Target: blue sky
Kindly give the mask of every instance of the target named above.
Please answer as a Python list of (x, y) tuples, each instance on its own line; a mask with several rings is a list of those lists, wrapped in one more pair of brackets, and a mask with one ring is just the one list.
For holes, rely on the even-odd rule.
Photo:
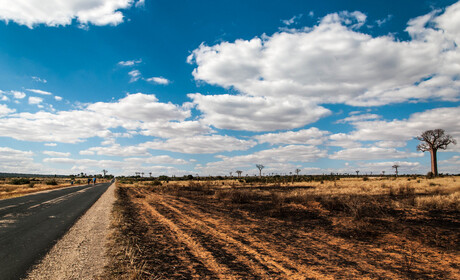
[[(70, 0), (63, 3), (57, 0), (18, 0), (13, 2), (0, 0), (0, 172), (22, 172), (51, 174), (100, 173), (103, 168), (117, 175), (131, 175), (138, 171), (155, 175), (227, 175), (238, 170), (250, 175), (257, 173), (256, 163), (265, 165), (264, 173), (288, 173), (300, 168), (302, 174), (343, 173), (392, 173), (392, 164), (399, 163), (401, 173), (426, 173), (430, 168), (429, 154), (416, 151), (416, 136), (428, 129), (443, 128), (456, 139), (460, 139), (460, 1), (190, 1)], [(440, 172), (460, 173), (460, 144), (438, 154)]]

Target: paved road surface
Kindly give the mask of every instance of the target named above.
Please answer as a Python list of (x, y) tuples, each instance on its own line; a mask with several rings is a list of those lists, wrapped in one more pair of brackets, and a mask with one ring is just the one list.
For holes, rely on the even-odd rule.
[(43, 257), (59, 238), (64, 235), (80, 216), (85, 213), (108, 188), (111, 183), (101, 183), (101, 184), (72, 187), (53, 191), (4, 200), (0, 200), (0, 280), (19, 279), (25, 276), (28, 269)]

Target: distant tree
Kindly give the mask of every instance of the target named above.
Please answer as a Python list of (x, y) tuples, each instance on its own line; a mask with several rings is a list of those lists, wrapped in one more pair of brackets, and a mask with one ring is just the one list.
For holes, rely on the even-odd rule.
[(144, 172), (141, 172), (142, 177), (141, 175), (142, 178), (144, 176)]
[(297, 168), (295, 171), (295, 172), (297, 175), (298, 176), (301, 170)]
[(445, 133), (444, 129), (436, 129), (434, 130), (428, 130), (424, 132), (419, 136), (418, 135), (417, 139), (422, 142), (417, 146), (417, 150), (422, 152), (429, 151), (431, 155), (431, 171), (434, 176), (438, 176), (437, 159), (437, 150), (440, 149), (445, 150), (449, 144), (456, 144), (456, 140), (451, 136)]
[(233, 172), (229, 172), (231, 178), (232, 176), (233, 178)]
[(241, 170), (237, 170), (236, 173), (238, 174), (238, 178), (240, 178), (242, 173), (242, 171)]
[(104, 177), (105, 177), (108, 171), (104, 169), (102, 171), (104, 175)]
[(262, 169), (266, 168), (265, 167), (264, 165), (260, 164), (256, 164), (256, 166), (259, 170), (259, 177), (263, 176), (262, 175)]
[(391, 167), (395, 169), (395, 173), (397, 177), (398, 175), (398, 168), (401, 166), (397, 164), (395, 164)]
[(382, 171), (382, 175), (384, 176), (385, 175), (385, 171)]
[(359, 175), (359, 171), (357, 171), (359, 170), (355, 171), (358, 177)]
[(149, 177), (152, 177), (152, 172), (149, 172)]

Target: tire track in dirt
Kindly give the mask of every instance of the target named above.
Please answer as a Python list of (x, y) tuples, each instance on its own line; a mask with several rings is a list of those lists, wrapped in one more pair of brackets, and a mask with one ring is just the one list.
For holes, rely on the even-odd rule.
[(217, 262), (212, 253), (207, 250), (198, 242), (194, 238), (187, 234), (173, 222), (164, 216), (160, 213), (146, 201), (142, 200), (140, 202), (147, 211), (148, 211), (152, 218), (165, 225), (172, 231), (181, 242), (183, 242), (195, 257), (200, 260), (207, 269), (215, 274), (217, 278), (222, 279), (235, 279), (236, 277), (229, 268), (225, 265), (221, 263)]
[[(262, 244), (259, 240), (253, 239), (249, 242), (250, 246), (242, 243), (233, 237), (237, 236), (243, 238), (226, 226), (224, 232), (217, 230), (215, 222), (212, 218), (213, 226), (206, 224), (211, 222), (209, 218), (199, 214), (193, 207), (189, 207), (185, 210), (183, 205), (177, 205), (179, 202), (168, 196), (167, 204), (161, 197), (156, 195), (154, 199), (152, 207), (157, 207), (160, 205), (174, 212), (177, 216), (176, 223), (183, 223), (184, 227), (195, 228), (200, 228), (199, 232), (210, 236), (210, 239), (219, 240), (221, 244), (220, 250), (225, 250), (229, 253), (235, 255), (238, 260), (244, 264), (253, 263), (251, 269), (255, 272), (251, 275), (263, 275), (268, 278), (274, 272), (275, 275), (284, 275), (290, 279), (305, 279), (306, 275), (313, 278), (322, 279), (326, 279), (331, 278), (316, 271), (310, 267), (292, 262), (293, 261), (279, 253), (279, 250), (270, 250), (266, 244)], [(255, 246), (258, 248), (251, 248), (256, 243), (261, 243), (261, 246)], [(191, 217), (192, 214), (198, 216), (198, 219)], [(147, 195), (153, 200), (153, 194)], [(232, 236), (225, 233), (225, 232), (231, 232)], [(266, 270), (269, 268), (272, 272)], [(172, 206), (173, 202), (176, 206)], [(243, 237), (247, 240), (247, 236)], [(258, 262), (253, 262), (254, 259)]]
[[(296, 262), (293, 262), (291, 257), (280, 253), (290, 245), (274, 241), (267, 242), (245, 235), (244, 238), (251, 247), (240, 242), (235, 238), (242, 239), (242, 236), (226, 223), (222, 223), (211, 217), (211, 214), (206, 213), (197, 209), (202, 207), (196, 207), (196, 202), (182, 197), (179, 200), (167, 195), (169, 204), (165, 205), (172, 208), (171, 204), (178, 208), (176, 211), (179, 214), (185, 211), (189, 215), (196, 215), (195, 219), (183, 214), (181, 218), (188, 219), (193, 223), (200, 224), (218, 232), (216, 236), (221, 235), (220, 239), (229, 243), (228, 235), (216, 230), (218, 228), (232, 234), (234, 242), (238, 244), (237, 246), (243, 246), (244, 250), (250, 249), (257, 254), (272, 256), (279, 262), (283, 262), (285, 267), (280, 270), (290, 275), (285, 271), (296, 270), (301, 274), (316, 278), (324, 279), (329, 278), (312, 267), (307, 267)], [(339, 239), (332, 240), (327, 236), (316, 237), (306, 233), (298, 232), (298, 236), (302, 236), (308, 238), (308, 243), (313, 247), (322, 248), (322, 252), (315, 252), (315, 255), (311, 254), (304, 254), (301, 260), (305, 263), (315, 264), (327, 273), (335, 272), (325, 268), (325, 259), (339, 263), (343, 263), (347, 265), (349, 270), (353, 265), (358, 275), (366, 275), (368, 271), (375, 271), (371, 277), (381, 277), (384, 275), (390, 279), (397, 279), (398, 275), (391, 273), (379, 264), (372, 264), (362, 260), (353, 260), (351, 250), (357, 250), (356, 245), (350, 249), (345, 240)], [(384, 252), (380, 251), (379, 258), (394, 258), (394, 254), (389, 253), (382, 256)], [(340, 275), (341, 271), (334, 271)], [(281, 246), (272, 246), (277, 243)], [(296, 248), (301, 246), (292, 246)], [(369, 254), (369, 251), (363, 253)], [(186, 207), (183, 203), (187, 203)]]

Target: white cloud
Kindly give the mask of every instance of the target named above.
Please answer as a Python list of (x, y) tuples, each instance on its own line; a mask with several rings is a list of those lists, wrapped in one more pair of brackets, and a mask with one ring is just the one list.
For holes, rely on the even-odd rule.
[(157, 156), (153, 156), (146, 158), (128, 158), (124, 159), (124, 161), (130, 164), (136, 164), (140, 165), (144, 164), (168, 164), (179, 165), (183, 165), (188, 163), (186, 160), (182, 159), (173, 158), (167, 155), (161, 155)]
[(460, 107), (450, 107), (446, 108), (438, 108), (412, 114), (408, 119), (387, 121), (383, 120), (369, 121), (361, 121), (353, 123), (356, 130), (351, 133), (349, 137), (355, 140), (368, 141), (406, 141), (414, 138), (426, 130), (441, 128), (446, 130), (446, 133), (450, 134), (457, 139), (460, 139)]
[[(289, 146), (279, 147), (271, 149), (259, 151), (252, 154), (246, 155), (229, 157), (225, 156), (216, 156), (222, 160), (220, 161), (209, 163), (200, 169), (203, 174), (218, 174), (227, 173), (229, 170), (233, 170), (241, 168), (251, 168), (250, 172), (255, 173), (255, 164), (261, 164), (265, 165), (267, 169), (263, 171), (281, 172), (282, 170), (277, 170), (273, 169), (274, 166), (294, 162), (312, 162), (327, 156), (327, 152), (314, 146), (298, 145), (287, 145)], [(290, 170), (293, 171), (292, 165), (288, 165), (291, 166)]]
[(30, 77), (34, 80), (34, 81), (43, 83), (47, 83), (47, 80), (46, 79), (42, 79), (42, 78), (35, 76)]
[(38, 105), (43, 102), (43, 98), (37, 97), (32, 97), (34, 96), (28, 98), (28, 103), (32, 105)]
[(344, 133), (336, 133), (338, 134), (333, 134), (329, 136), (330, 142), (326, 144), (330, 146), (336, 146), (346, 148), (356, 148), (361, 146), (361, 143), (357, 142), (357, 140), (349, 135), (348, 135)]
[(52, 95), (52, 93), (45, 91), (37, 89), (27, 89), (28, 91), (43, 95)]
[(133, 70), (128, 73), (128, 74), (131, 78), (130, 79), (130, 83), (138, 81), (141, 77), (141, 74), (139, 70)]
[(153, 141), (140, 144), (141, 145), (138, 146), (156, 150), (164, 150), (192, 154), (209, 154), (227, 151), (246, 150), (256, 145), (256, 142), (251, 140), (243, 140), (228, 136), (220, 135), (198, 135), (196, 136), (172, 138), (164, 141)]
[(167, 79), (162, 77), (152, 77), (147, 79), (146, 80), (146, 81), (157, 84), (163, 85), (167, 85), (171, 82)]
[(272, 133), (254, 136), (254, 138), (258, 140), (259, 143), (269, 143), (273, 145), (276, 144), (298, 144), (319, 145), (323, 144), (328, 138), (324, 137), (330, 133), (327, 131), (322, 131), (317, 128), (313, 127), (313, 128), (306, 129), (294, 132), (294, 131), (283, 132), (277, 133)]
[(44, 144), (45, 146), (54, 147), (58, 145), (55, 143), (46, 143)]
[(362, 114), (360, 115), (354, 114), (351, 116), (337, 121), (337, 123), (356, 122), (356, 121), (371, 120), (377, 119), (381, 118), (381, 116), (376, 114)]
[(137, 64), (142, 63), (142, 59), (138, 59), (140, 60), (136, 60), (122, 61), (118, 62), (118, 65), (123, 66), (133, 66)]
[(26, 94), (24, 92), (16, 91), (11, 91), (11, 94), (12, 92), (14, 98), (17, 99), (22, 99), (26, 97)]
[(39, 24), (44, 24), (48, 26), (63, 26), (70, 25), (74, 19), (82, 25), (86, 25), (91, 24), (100, 26), (107, 25), (117, 25), (123, 22), (124, 16), (120, 10), (129, 8), (133, 5), (133, 0), (68, 0), (64, 1), (56, 0), (17, 0), (13, 1), (3, 0), (0, 3), (0, 19), (6, 22), (13, 21), (21, 25), (25, 25), (31, 28)]
[(399, 158), (422, 157), (424, 153), (414, 153), (397, 150), (393, 148), (368, 147), (368, 148), (361, 147), (357, 148), (352, 148), (341, 150), (329, 156), (330, 159), (349, 160), (371, 160), (380, 159)]
[(0, 104), (0, 117), (2, 117), (15, 112), (17, 110), (13, 109), (8, 108), (8, 106), (3, 104)]
[(151, 155), (146, 151), (149, 150), (145, 147), (133, 146), (121, 146), (118, 144), (113, 144), (112, 146), (106, 147), (93, 147), (83, 151), (79, 151), (81, 155), (94, 155), (117, 156), (126, 157), (139, 156), (146, 156)]
[[(235, 89), (245, 96), (298, 100), (299, 103), (309, 101), (311, 109), (315, 104), (334, 103), (342, 103), (354, 106), (378, 106), (393, 103), (434, 99), (449, 101), (458, 101), (460, 93), (460, 82), (457, 78), (460, 74), (460, 32), (457, 27), (460, 16), (460, 3), (448, 8), (443, 15), (437, 16), (433, 13), (410, 21), (407, 28), (410, 37), (409, 41), (401, 41), (391, 36), (373, 37), (356, 30), (365, 23), (366, 16), (359, 12), (344, 12), (327, 15), (315, 27), (287, 32), (279, 32), (269, 36), (265, 35), (248, 40), (238, 40), (210, 46), (203, 44), (189, 55), (188, 61), (197, 65), (193, 72), (194, 79), (214, 85)], [(303, 111), (298, 117), (304, 116)], [(195, 102), (207, 101), (202, 99)]]
[(69, 152), (64, 152), (48, 151), (43, 151), (42, 153), (49, 156), (58, 157), (68, 157), (72, 154)]
[(280, 129), (291, 129), (303, 126), (316, 121), (320, 118), (330, 114), (329, 110), (305, 100), (300, 100), (293, 98), (254, 97), (239, 95), (235, 96), (226, 94), (220, 95), (202, 95), (197, 93), (195, 94), (188, 94), (188, 96), (203, 114), (203, 122), (210, 125), (223, 129), (258, 131), (268, 131)]
[(59, 96), (54, 96), (55, 100), (58, 101), (62, 101), (63, 98)]
[[(100, 102), (83, 106), (80, 110), (60, 111), (54, 113), (41, 111), (36, 113), (19, 113), (3, 118), (0, 124), (0, 135), (26, 141), (53, 142), (74, 143), (81, 142), (88, 138), (95, 137), (105, 138), (123, 136), (123, 134), (112, 133), (110, 129), (123, 128), (127, 130), (127, 135), (142, 131), (143, 135), (157, 135), (186, 137), (188, 132), (193, 132), (193, 128), (201, 127), (201, 131), (211, 131), (195, 123), (180, 125), (185, 119), (191, 116), (190, 109), (169, 103), (162, 103), (153, 95), (138, 93), (129, 95), (115, 102), (106, 103)], [(173, 130), (178, 127), (177, 133)]]
[(37, 173), (41, 173), (43, 167), (37, 164), (33, 160), (34, 153), (31, 151), (26, 151), (18, 150), (7, 147), (0, 147), (0, 169), (3, 172), (22, 173), (26, 172)]
[(299, 15), (294, 16), (291, 18), (287, 20), (282, 20), (282, 23), (285, 25), (289, 26), (295, 23), (302, 18), (303, 14), (299, 14)]
[(145, 0), (138, 0), (135, 5), (135, 7), (143, 7), (145, 4)]

